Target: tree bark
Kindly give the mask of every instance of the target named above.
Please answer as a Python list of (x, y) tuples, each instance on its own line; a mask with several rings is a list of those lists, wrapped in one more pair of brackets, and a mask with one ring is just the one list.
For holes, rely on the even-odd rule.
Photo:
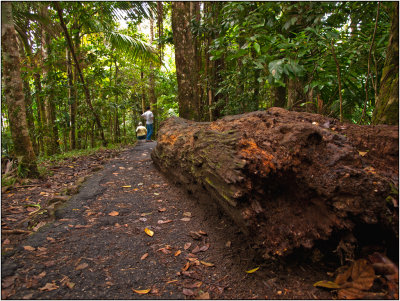
[(199, 108), (198, 81), (197, 65), (195, 59), (196, 55), (194, 51), (194, 42), (190, 25), (191, 19), (190, 2), (172, 2), (172, 22), (173, 36), (175, 48), (175, 56), (178, 90), (179, 115), (180, 117), (192, 120), (199, 120)]
[(378, 126), (374, 127), (343, 124), (337, 120), (310, 113), (291, 112), (280, 108), (272, 108), (267, 111), (225, 117), (217, 121), (199, 123), (172, 116), (161, 124), (156, 147), (152, 153), (152, 158), (157, 167), (173, 181), (178, 183), (194, 195), (211, 206), (216, 205), (231, 217), (249, 237), (250, 241), (263, 252), (265, 257), (286, 254), (299, 247), (311, 248), (317, 240), (332, 239), (346, 232), (372, 225), (381, 228), (382, 232), (398, 235), (397, 194), (393, 191), (398, 190), (398, 126)]
[(28, 127), (26, 117), (26, 107), (23, 90), (20, 67), (20, 60), (19, 51), (17, 45), (17, 37), (14, 27), (11, 2), (2, 2), (2, 16), (1, 20), (2, 32), (1, 40), (2, 40), (3, 73), (4, 81), (4, 93), (8, 108), (12, 138), (14, 146), (15, 153), (17, 157), (20, 168), (20, 175), (27, 176), (37, 176), (38, 172), (36, 162), (36, 158), (29, 135)]
[(373, 113), (372, 122), (374, 124), (385, 124), (396, 125), (399, 121), (399, 53), (399, 2), (393, 2), (393, 10), (391, 30), (384, 67), (382, 73), (379, 95), (377, 100), (375, 109)]

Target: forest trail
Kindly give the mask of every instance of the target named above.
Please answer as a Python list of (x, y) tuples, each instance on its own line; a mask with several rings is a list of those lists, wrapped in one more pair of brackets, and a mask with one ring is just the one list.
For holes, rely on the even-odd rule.
[[(122, 152), (86, 181), (78, 194), (72, 197), (63, 208), (56, 211), (56, 219), (25, 240), (12, 255), (2, 259), (2, 299), (202, 299), (332, 299), (331, 293), (313, 287), (313, 283), (326, 278), (327, 269), (317, 265), (304, 265), (297, 262), (257, 262), (254, 252), (245, 242), (245, 238), (228, 219), (210, 208), (199, 203), (180, 189), (169, 183), (153, 164), (150, 154), (157, 142), (139, 144)], [(255, 273), (245, 273), (256, 267), (260, 267)], [(145, 232), (146, 228), (153, 232)]]

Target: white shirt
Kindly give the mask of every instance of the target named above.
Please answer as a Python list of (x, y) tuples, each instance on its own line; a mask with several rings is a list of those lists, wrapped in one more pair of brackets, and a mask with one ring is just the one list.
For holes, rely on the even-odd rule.
[(146, 119), (146, 124), (152, 124), (153, 122), (154, 115), (153, 114), (149, 109), (148, 111), (147, 111), (140, 116), (143, 117)]

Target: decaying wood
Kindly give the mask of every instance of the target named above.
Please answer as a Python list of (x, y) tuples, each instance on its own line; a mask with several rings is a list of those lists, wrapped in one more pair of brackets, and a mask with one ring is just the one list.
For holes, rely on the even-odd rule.
[(199, 123), (173, 117), (163, 122), (158, 133), (157, 145), (152, 154), (152, 158), (158, 168), (174, 181), (182, 185), (190, 192), (202, 199), (219, 205), (241, 228), (262, 251), (265, 256), (286, 254), (297, 247), (311, 248), (316, 240), (324, 240), (341, 231), (352, 230), (361, 225), (379, 225), (381, 229), (398, 235), (398, 126), (361, 126), (341, 123), (337, 120), (310, 113), (291, 112), (278, 108), (272, 108), (267, 111), (261, 111), (226, 117), (218, 121)]

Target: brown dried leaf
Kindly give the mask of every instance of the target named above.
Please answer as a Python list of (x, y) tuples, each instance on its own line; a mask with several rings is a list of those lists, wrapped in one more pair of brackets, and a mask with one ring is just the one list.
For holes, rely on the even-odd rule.
[(353, 287), (358, 289), (361, 290), (368, 290), (372, 287), (375, 277), (375, 273), (373, 267), (368, 263), (366, 259), (360, 259), (353, 263), (352, 275), (351, 275), (353, 282)]
[(81, 263), (83, 264), (79, 264), (75, 269), (76, 270), (81, 270), (87, 268), (89, 265), (86, 263)]
[(158, 224), (164, 224), (173, 222), (173, 220), (158, 220)]
[(147, 258), (149, 254), (147, 253), (146, 253), (142, 255), (141, 260), (143, 260)]
[(183, 294), (187, 296), (192, 296), (196, 294), (191, 290), (186, 288), (183, 288)]
[(164, 206), (163, 208), (159, 208), (158, 211), (161, 212), (165, 212), (167, 210)]
[(211, 267), (216, 266), (212, 263), (210, 263), (203, 261), (201, 261), (199, 262), (206, 266)]
[(46, 239), (51, 242), (52, 242), (52, 243), (56, 241), (55, 239), (51, 237), (47, 237)]
[(200, 250), (199, 246), (197, 246), (190, 252), (194, 254), (200, 252)]
[(207, 233), (201, 230), (196, 233), (198, 233), (202, 235), (207, 235)]
[(65, 284), (69, 289), (73, 289), (75, 285), (76, 284), (70, 281), (68, 279), (65, 283)]
[(208, 250), (210, 246), (210, 244), (205, 244), (207, 245), (203, 245), (200, 249), (200, 251), (204, 252)]
[(24, 246), (23, 248), (28, 251), (35, 251), (35, 248), (31, 246)]
[(108, 215), (113, 216), (118, 216), (119, 214), (119, 212), (115, 211), (110, 212)]
[(176, 251), (174, 255), (175, 257), (180, 255), (181, 254), (181, 250), (177, 250), (179, 251)]
[(185, 243), (184, 248), (186, 250), (190, 248), (191, 244), (192, 243)]
[(191, 212), (185, 212), (184, 211), (183, 216), (187, 217), (191, 217), (192, 216)]
[(47, 284), (43, 287), (38, 289), (41, 291), (51, 291), (59, 288), (56, 284), (52, 283), (45, 283)]
[(353, 300), (356, 299), (363, 299), (364, 295), (365, 297), (365, 292), (362, 291), (356, 288), (346, 288), (344, 289), (340, 289), (338, 292), (338, 298), (341, 299)]
[(210, 300), (210, 296), (209, 292), (205, 292), (201, 294), (195, 299), (202, 300)]
[(3, 241), (3, 245), (7, 245), (11, 243), (9, 239), (7, 238)]
[(188, 222), (191, 220), (189, 217), (185, 217), (185, 218), (180, 219), (181, 221)]
[(347, 281), (351, 275), (352, 267), (352, 266), (349, 268), (343, 273), (338, 274), (334, 282), (338, 284), (338, 285), (342, 285), (347, 282)]
[(187, 262), (183, 268), (182, 267), (182, 271), (187, 271), (190, 266), (190, 262)]

